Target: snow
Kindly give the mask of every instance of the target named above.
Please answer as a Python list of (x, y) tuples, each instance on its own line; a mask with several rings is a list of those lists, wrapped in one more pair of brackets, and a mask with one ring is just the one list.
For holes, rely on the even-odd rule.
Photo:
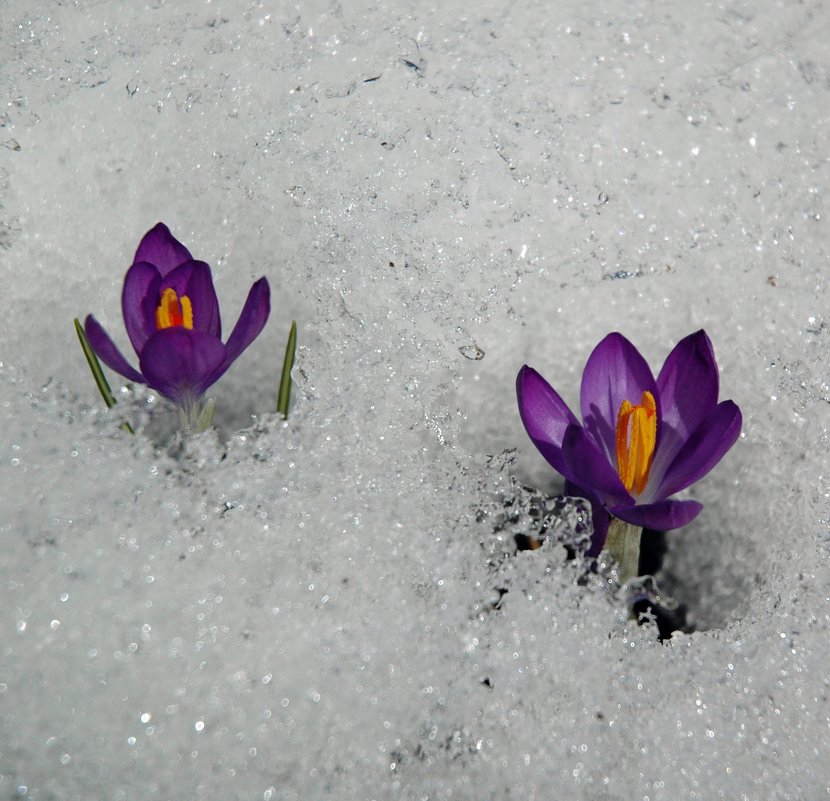
[[(13, 799), (551, 799), (810, 799), (830, 796), (828, 681), (830, 613), (826, 458), (830, 409), (826, 218), (830, 12), (821, 3), (449, 2), (432, 7), (413, 3), (77, 2), (8, 0), (0, 10), (4, 110), (0, 123), (0, 253), (5, 297), (0, 358), (0, 569), (0, 797)], [(740, 403), (745, 429), (733, 452), (688, 494), (706, 505), (695, 523), (670, 535), (660, 586), (686, 605), (695, 630), (660, 643), (654, 626), (637, 626), (606, 572), (590, 575), (551, 536), (539, 550), (515, 552), (513, 534), (536, 531), (538, 500), (563, 488), (520, 427), (513, 391), (517, 369), (530, 362), (573, 404), (584, 361), (605, 333), (620, 329), (658, 366), (676, 340), (702, 326), (712, 338), (721, 370), (721, 396)], [(120, 283), (141, 235), (160, 219), (213, 269), (227, 329), (255, 279), (267, 275), (275, 302), (267, 329), (216, 387), (216, 429), (183, 439), (164, 401), (109, 374), (120, 403), (109, 413), (100, 402), (72, 331), (72, 319), (93, 312), (127, 351), (120, 310)], [(287, 422), (273, 413), (283, 349), (291, 319), (300, 326), (293, 405)], [(574, 538), (587, 517), (580, 503), (550, 501), (556, 532)], [(139, 427), (135, 437), (118, 429), (124, 419)]]

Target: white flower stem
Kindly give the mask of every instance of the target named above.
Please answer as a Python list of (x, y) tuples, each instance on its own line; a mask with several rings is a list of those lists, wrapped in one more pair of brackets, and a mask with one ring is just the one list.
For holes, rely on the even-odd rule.
[(625, 522), (616, 518), (612, 518), (609, 527), (604, 549), (616, 560), (619, 566), (618, 570), (619, 580), (621, 584), (638, 575), (639, 571), (640, 539), (641, 541), (642, 528)]
[(211, 426), (215, 404), (214, 399), (210, 399), (203, 404), (199, 401), (195, 401), (179, 408), (179, 414), (181, 423), (184, 430), (193, 433), (201, 433)]

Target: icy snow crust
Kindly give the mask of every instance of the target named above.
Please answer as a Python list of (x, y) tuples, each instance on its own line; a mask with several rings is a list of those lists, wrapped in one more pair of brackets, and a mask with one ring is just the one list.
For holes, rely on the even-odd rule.
[[(0, 799), (497, 799), (818, 799), (830, 794), (828, 671), (830, 639), (826, 454), (830, 413), (826, 206), (830, 120), (829, 10), (821, 3), (580, 2), (381, 4), (7, 2), (0, 8), (3, 91), (0, 233), (4, 301), (0, 420)], [(513, 380), (522, 362), (533, 364), (575, 405), (581, 369), (593, 345), (611, 329), (625, 332), (657, 367), (677, 339), (702, 326), (712, 335), (722, 373), (722, 394), (742, 405), (745, 434), (712, 475), (689, 492), (706, 505), (700, 519), (670, 538), (661, 584), (687, 605), (696, 631), (659, 643), (654, 626), (637, 627), (604, 573), (588, 577), (552, 536), (539, 551), (514, 552), (513, 535), (532, 525), (529, 486), (553, 496), (562, 486), (525, 437), (516, 413)], [(212, 266), (228, 331), (254, 278), (268, 276), (275, 301), (270, 326), (216, 388), (217, 430), (182, 441), (163, 402), (110, 376), (121, 402), (105, 412), (82, 360), (70, 319), (93, 311), (126, 349), (119, 308), (121, 280), (140, 236), (159, 219)], [(282, 350), (292, 317), (301, 330), (293, 406), (287, 423), (273, 414)], [(556, 527), (572, 536), (586, 517), (582, 506), (562, 503)], [(135, 437), (118, 430), (123, 418), (140, 427)]]

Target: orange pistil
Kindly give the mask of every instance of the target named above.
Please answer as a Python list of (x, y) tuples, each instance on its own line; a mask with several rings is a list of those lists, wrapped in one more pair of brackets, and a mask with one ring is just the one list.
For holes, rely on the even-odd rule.
[(193, 330), (193, 316), (190, 298), (183, 294), (179, 299), (174, 289), (168, 287), (163, 291), (160, 302), (156, 310), (156, 326), (157, 330), (178, 326)]
[(619, 410), (616, 431), (616, 443), (617, 471), (627, 491), (636, 495), (642, 493), (647, 483), (656, 443), (657, 423), (656, 404), (653, 396), (649, 391), (644, 391), (639, 405), (633, 406), (629, 400), (623, 400)]

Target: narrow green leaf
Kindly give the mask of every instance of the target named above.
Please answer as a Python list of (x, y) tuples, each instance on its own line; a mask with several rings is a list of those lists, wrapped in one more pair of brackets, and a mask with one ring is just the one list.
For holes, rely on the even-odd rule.
[(90, 370), (100, 393), (107, 407), (110, 408), (115, 405), (116, 401), (98, 360), (87, 339), (83, 328), (77, 317), (74, 320), (75, 329)]
[(287, 420), (291, 389), (291, 371), (294, 364), (296, 347), (297, 331), (296, 321), (292, 321), (286, 346), (284, 359), (278, 395), (277, 411), (282, 414)]
[[(116, 404), (116, 400), (113, 394), (110, 386), (104, 374), (98, 359), (91, 347), (87, 339), (83, 328), (78, 318), (74, 318), (74, 323), (75, 329), (81, 346), (94, 380), (107, 408), (111, 408)], [(135, 433), (129, 423), (125, 422), (121, 425), (121, 429), (129, 433)]]

